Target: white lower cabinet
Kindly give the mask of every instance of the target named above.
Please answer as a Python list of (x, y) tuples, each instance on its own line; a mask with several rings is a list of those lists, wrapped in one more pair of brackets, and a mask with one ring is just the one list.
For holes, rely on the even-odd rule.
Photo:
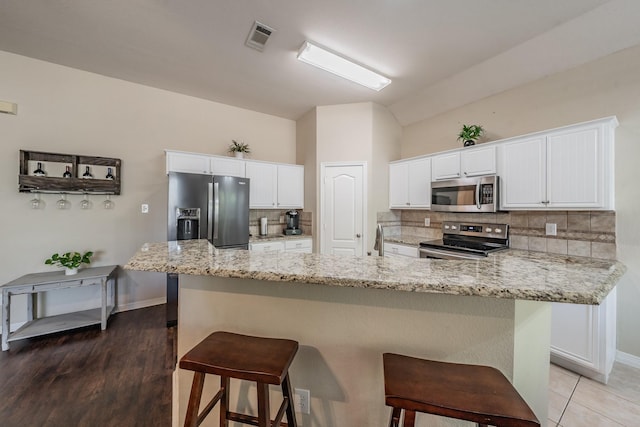
[(312, 253), (312, 239), (297, 239), (285, 240), (285, 251), (287, 252), (308, 253)]
[(280, 240), (275, 240), (264, 242), (254, 242), (250, 244), (250, 250), (258, 252), (280, 252), (303, 253), (312, 253), (312, 238), (303, 238), (285, 239), (287, 238)]
[(250, 250), (257, 252), (285, 252), (285, 246), (284, 241), (280, 240), (275, 240), (277, 241), (273, 241), (254, 243), (250, 243)]
[(384, 243), (384, 257), (404, 257), (419, 258), (419, 251), (417, 247), (413, 246), (406, 245), (393, 243)]
[(575, 372), (606, 384), (615, 359), (616, 349), (616, 291), (615, 287), (600, 305), (588, 305), (557, 303), (552, 303), (551, 354), (551, 362)]

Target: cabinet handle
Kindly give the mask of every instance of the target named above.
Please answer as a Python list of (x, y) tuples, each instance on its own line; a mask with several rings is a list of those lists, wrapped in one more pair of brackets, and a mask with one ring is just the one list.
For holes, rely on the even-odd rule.
[(465, 170), (464, 175), (466, 176), (468, 174)]
[(361, 237), (361, 234), (357, 233), (359, 234), (356, 234), (356, 237), (359, 238)]
[(410, 206), (410, 202), (406, 202), (406, 205), (409, 206)]

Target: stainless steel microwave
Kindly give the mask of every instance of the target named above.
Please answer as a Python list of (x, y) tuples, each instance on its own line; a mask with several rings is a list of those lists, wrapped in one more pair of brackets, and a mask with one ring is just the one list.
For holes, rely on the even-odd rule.
[(499, 176), (491, 175), (471, 178), (437, 181), (431, 182), (431, 210), (435, 211), (456, 212), (494, 212), (498, 211), (499, 196), (498, 198)]

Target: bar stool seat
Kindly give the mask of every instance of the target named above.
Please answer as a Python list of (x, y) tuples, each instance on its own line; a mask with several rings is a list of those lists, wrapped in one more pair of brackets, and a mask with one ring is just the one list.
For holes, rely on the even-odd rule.
[(400, 427), (401, 412), (405, 411), (403, 427), (414, 427), (416, 412), (427, 413), (451, 418), (476, 422), (479, 426), (516, 427), (539, 427), (540, 423), (530, 408), (503, 374), (495, 368), (486, 366), (459, 364), (433, 361), (389, 353), (384, 353), (383, 357), (385, 390), (385, 404), (393, 408), (389, 427)]
[[(257, 337), (220, 331), (211, 334), (194, 347), (180, 359), (179, 368), (195, 371), (184, 426), (193, 427), (200, 425), (216, 404), (220, 401), (220, 427), (228, 427), (228, 420), (262, 427), (281, 426), (297, 427), (293, 405), (293, 397), (288, 371), (290, 365), (298, 349), (298, 343), (292, 340)], [(229, 394), (230, 378), (257, 382), (258, 417), (229, 411)], [(198, 413), (206, 373), (220, 376), (220, 389), (202, 412)], [(282, 386), (283, 401), (273, 423), (270, 418), (269, 391), (269, 384)], [(287, 423), (280, 423), (286, 412)]]

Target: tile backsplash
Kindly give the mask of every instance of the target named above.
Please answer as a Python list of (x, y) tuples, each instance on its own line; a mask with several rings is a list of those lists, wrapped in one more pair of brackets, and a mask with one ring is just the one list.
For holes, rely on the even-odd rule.
[[(417, 210), (395, 210), (378, 213), (378, 222), (384, 226), (386, 235), (398, 235), (405, 234), (425, 237), (425, 239), (438, 239), (442, 237), (441, 227), (443, 221), (467, 221), (491, 223), (505, 223), (510, 225), (510, 244), (512, 248), (605, 259), (616, 259), (616, 217), (614, 211), (519, 211), (473, 214), (436, 212)], [(547, 223), (556, 224), (557, 236), (546, 235), (545, 228)], [(425, 218), (429, 218), (431, 224), (425, 227)]]
[[(267, 209), (261, 210), (255, 209), (251, 209), (249, 213), (249, 231), (251, 235), (255, 236), (259, 235), (259, 221), (261, 217), (267, 217), (268, 230), (268, 234), (283, 234), (283, 230), (286, 226), (286, 220), (285, 215), (288, 210), (279, 210)], [(300, 216), (299, 225), (303, 232), (303, 234), (310, 235), (312, 234), (312, 216), (311, 212), (306, 212), (301, 210), (297, 210)], [(279, 222), (282, 216), (283, 222)]]

